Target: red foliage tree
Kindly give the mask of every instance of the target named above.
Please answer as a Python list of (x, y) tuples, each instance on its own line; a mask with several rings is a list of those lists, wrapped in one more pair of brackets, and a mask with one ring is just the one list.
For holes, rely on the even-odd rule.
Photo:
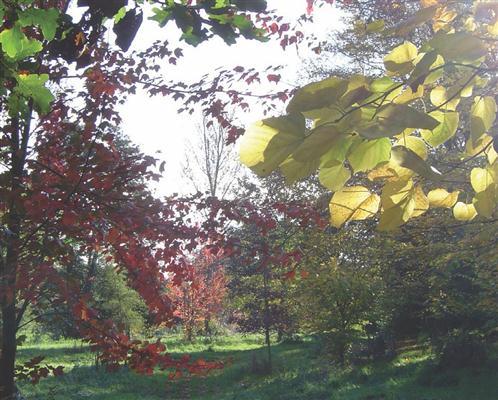
[(210, 327), (209, 323), (222, 311), (223, 303), (226, 293), (226, 278), (223, 267), (220, 263), (220, 252), (214, 254), (208, 249), (204, 249), (198, 253), (193, 261), (190, 270), (189, 277), (183, 281), (181, 285), (169, 284), (170, 295), (176, 308), (174, 314), (182, 323), (186, 339), (191, 342), (194, 337), (196, 329), (202, 328), (205, 330), (205, 334), (209, 334)]

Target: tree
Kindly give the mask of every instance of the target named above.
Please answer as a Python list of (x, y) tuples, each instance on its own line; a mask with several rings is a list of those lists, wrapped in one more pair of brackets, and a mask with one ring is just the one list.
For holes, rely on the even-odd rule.
[(182, 324), (185, 336), (188, 341), (193, 341), (196, 331), (204, 328), (206, 336), (210, 334), (210, 327), (209, 323), (220, 314), (226, 294), (226, 287), (227, 283), (223, 267), (219, 263), (220, 255), (212, 254), (208, 249), (204, 249), (196, 255), (191, 267), (189, 276), (180, 286), (172, 282), (169, 287), (172, 299), (175, 305), (175, 314), (180, 320)]
[(228, 138), (226, 129), (218, 123), (209, 121), (205, 116), (198, 128), (199, 135), (195, 137), (194, 141), (189, 142), (183, 167), (183, 174), (198, 192), (205, 192), (214, 197), (225, 198), (233, 192), (237, 177), (241, 169), (241, 165), (235, 158), (236, 152), (234, 146), (228, 145)]
[[(496, 10), (493, 5), (477, 2), (473, 10), (451, 2), (420, 2), (420, 10), (403, 23), (384, 31), (399, 40), (421, 25), (429, 24), (434, 32), (418, 46), (406, 40), (384, 57), (385, 76), (379, 77), (357, 74), (347, 78), (333, 77), (307, 85), (296, 92), (287, 107), (287, 115), (260, 121), (247, 130), (241, 142), (241, 160), (262, 177), (279, 168), (290, 182), (305, 177), (318, 169), (321, 183), (334, 193), (330, 205), (332, 225), (339, 227), (349, 221), (366, 219), (375, 216), (380, 209), (379, 230), (393, 230), (433, 208), (452, 208), (455, 219), (468, 222), (478, 216), (491, 219), (496, 211), (497, 198), (496, 167), (496, 141), (492, 139), (496, 113), (496, 102), (493, 96), (497, 69), (494, 49)], [(460, 123), (464, 125), (466, 153), (464, 159), (446, 166), (442, 172), (430, 166), (431, 156), (439, 146), (454, 136)], [(362, 183), (345, 186), (353, 174)], [(459, 169), (465, 165), (473, 165), (467, 176)], [(471, 202), (464, 196), (470, 185), (473, 190)], [(369, 29), (383, 30), (383, 23), (377, 23)], [(469, 117), (459, 117), (463, 109)], [(423, 183), (431, 189), (426, 195)]]
[[(185, 254), (216, 231), (214, 221), (204, 226), (189, 225), (183, 218), (189, 207), (206, 207), (193, 200), (169, 199), (165, 203), (155, 199), (147, 189), (147, 182), (159, 178), (154, 169), (155, 160), (142, 154), (129, 154), (116, 147), (114, 126), (121, 121), (114, 107), (141, 84), (151, 95), (160, 93), (184, 100), (186, 107), (203, 102), (207, 113), (221, 122), (226, 122), (221, 109), (224, 103), (216, 99), (221, 92), (232, 102), (241, 102), (242, 93), (220, 89), (227, 71), (213, 84), (198, 83), (187, 89), (183, 82), (166, 82), (154, 76), (155, 61), (166, 58), (173, 64), (182, 54), (181, 48), (171, 49), (166, 41), (155, 42), (146, 52), (129, 57), (125, 54), (142, 22), (144, 1), (138, 0), (132, 4), (126, 1), (19, 0), (0, 3), (3, 24), (0, 29), (1, 59), (1, 118), (3, 122), (0, 153), (2, 168), (0, 175), (0, 214), (2, 221), (0, 248), (0, 295), (2, 328), (0, 362), (0, 400), (12, 398), (15, 388), (16, 333), (28, 304), (38, 305), (48, 281), (58, 294), (50, 301), (66, 303), (72, 311), (82, 336), (101, 350), (101, 359), (112, 369), (125, 360), (132, 369), (150, 373), (155, 366), (195, 372), (219, 365), (211, 363), (187, 363), (167, 356), (164, 345), (130, 340), (110, 321), (100, 318), (85, 300), (81, 287), (65, 280), (63, 269), (75, 259), (75, 248), (81, 254), (99, 253), (122, 269), (130, 285), (139, 292), (157, 322), (171, 323), (173, 309), (171, 301), (162, 291), (166, 272), (181, 281), (184, 276)], [(162, 26), (175, 22), (184, 41), (193, 45), (217, 36), (232, 44), (239, 37), (265, 40), (267, 30), (281, 36), (284, 31), (267, 29), (277, 16), (266, 12), (266, 1), (243, 1), (163, 2), (152, 0), (154, 20)], [(107, 42), (105, 32), (112, 24), (118, 49)], [(43, 373), (32, 362), (20, 369), (31, 368), (34, 375)], [(72, 15), (73, 5), (81, 7), (80, 19)], [(80, 83), (68, 88), (65, 83), (76, 78)], [(238, 132), (237, 128), (229, 125), (232, 136)], [(267, 96), (272, 101), (280, 96)]]

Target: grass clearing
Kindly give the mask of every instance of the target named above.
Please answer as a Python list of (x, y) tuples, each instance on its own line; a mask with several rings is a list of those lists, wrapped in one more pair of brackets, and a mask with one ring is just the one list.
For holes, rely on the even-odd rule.
[(26, 344), (20, 348), (20, 361), (39, 355), (45, 355), (48, 363), (65, 366), (65, 375), (58, 378), (51, 377), (43, 380), (36, 386), (26, 382), (20, 385), (24, 395), (30, 400), (67, 400), (71, 399), (120, 400), (157, 400), (161, 399), (180, 400), (296, 400), (300, 399), (323, 400), (496, 400), (498, 396), (498, 372), (497, 363), (479, 368), (434, 373), (429, 356), (421, 351), (406, 352), (392, 362), (371, 364), (353, 369), (340, 369), (323, 358), (322, 349), (319, 342), (308, 338), (301, 343), (282, 343), (274, 346), (274, 373), (268, 377), (251, 373), (252, 357), (262, 359), (266, 356), (261, 337), (253, 335), (235, 335), (215, 339), (212, 343), (186, 343), (177, 336), (170, 336), (163, 340), (173, 354), (190, 354), (207, 359), (232, 359), (231, 364), (221, 371), (216, 371), (206, 377), (191, 377), (172, 382), (166, 378), (166, 373), (158, 373), (152, 376), (142, 376), (123, 369), (115, 373), (106, 373), (102, 367), (95, 368), (95, 356), (81, 342), (72, 340), (48, 341)]

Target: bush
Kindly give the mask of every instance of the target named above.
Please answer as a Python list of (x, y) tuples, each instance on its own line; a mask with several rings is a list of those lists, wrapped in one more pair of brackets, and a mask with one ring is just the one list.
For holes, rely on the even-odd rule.
[(454, 334), (446, 338), (441, 347), (438, 356), (438, 366), (445, 369), (448, 368), (476, 367), (481, 365), (487, 361), (487, 347), (482, 335), (475, 333), (461, 333), (459, 334)]

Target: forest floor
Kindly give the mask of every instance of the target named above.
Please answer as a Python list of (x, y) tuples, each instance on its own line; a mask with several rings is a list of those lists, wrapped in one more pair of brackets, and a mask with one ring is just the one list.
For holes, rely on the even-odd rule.
[(254, 359), (263, 360), (266, 354), (259, 335), (234, 335), (229, 337), (220, 337), (209, 343), (187, 344), (175, 335), (163, 340), (173, 354), (188, 354), (206, 359), (232, 359), (230, 365), (205, 377), (196, 377), (174, 381), (167, 380), (166, 373), (160, 372), (151, 376), (143, 376), (124, 370), (107, 374), (102, 367), (95, 368), (95, 355), (78, 341), (70, 340), (29, 343), (20, 347), (20, 360), (26, 360), (38, 355), (46, 355), (46, 362), (55, 366), (64, 364), (65, 374), (61, 377), (44, 378), (39, 384), (21, 383), (21, 390), (28, 400), (76, 400), (80, 399), (103, 400), (276, 400), (448, 400), (498, 400), (498, 362), (494, 360), (478, 369), (465, 369), (435, 372), (429, 355), (420, 350), (405, 352), (392, 361), (365, 365), (354, 369), (340, 369), (323, 357), (323, 350), (316, 340), (308, 339), (300, 343), (284, 343), (273, 346), (274, 369), (273, 374), (267, 376), (255, 373), (253, 369)]

